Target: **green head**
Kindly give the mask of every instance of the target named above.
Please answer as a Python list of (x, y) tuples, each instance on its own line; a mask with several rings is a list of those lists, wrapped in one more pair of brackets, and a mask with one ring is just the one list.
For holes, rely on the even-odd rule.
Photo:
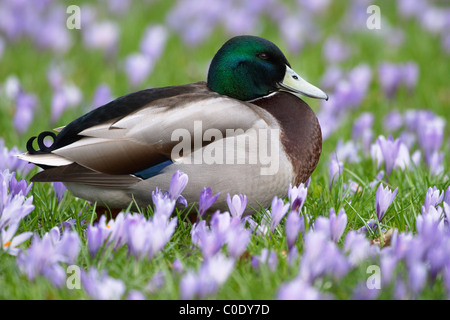
[(226, 42), (219, 50), (214, 57), (211, 63), (208, 74), (207, 85), (210, 89), (221, 94), (240, 100), (246, 101), (265, 96), (276, 91), (283, 90), (306, 95), (312, 97), (317, 98), (328, 99), (327, 95), (317, 88), (311, 85), (297, 75), (290, 67), (290, 65), (285, 56), (277, 46), (268, 40), (254, 36), (237, 36)]

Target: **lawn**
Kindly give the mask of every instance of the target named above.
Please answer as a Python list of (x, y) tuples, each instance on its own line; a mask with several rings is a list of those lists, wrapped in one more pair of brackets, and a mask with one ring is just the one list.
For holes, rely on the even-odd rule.
[[(81, 1), (69, 11), (67, 4), (54, 0), (24, 2), (5, 0), (0, 3), (0, 245), (0, 299), (234, 299), (238, 300), (275, 299), (447, 299), (450, 295), (450, 183), (449, 178), (450, 36), (450, 8), (446, 1), (431, 0), (373, 1), (360, 0), (234, 1), (189, 0), (167, 1)], [(44, 131), (63, 126), (79, 116), (120, 96), (145, 88), (184, 84), (205, 80), (210, 60), (225, 41), (238, 34), (253, 34), (270, 40), (279, 46), (296, 71), (330, 95), (328, 102), (304, 98), (315, 111), (322, 127), (323, 149), (319, 164), (307, 185), (288, 186), (290, 197), (283, 199), (274, 198), (271, 207), (258, 209), (251, 217), (241, 217), (246, 201), (244, 195), (230, 195), (230, 210), (196, 222), (187, 218), (187, 212), (197, 212), (205, 202), (165, 212), (163, 200), (143, 212), (124, 211), (115, 219), (96, 219), (95, 204), (74, 197), (60, 184), (28, 182), (39, 169), (15, 158), (15, 154), (25, 152), (27, 139)], [(185, 177), (181, 172), (174, 183), (183, 184)], [(156, 192), (148, 197), (163, 197)]]

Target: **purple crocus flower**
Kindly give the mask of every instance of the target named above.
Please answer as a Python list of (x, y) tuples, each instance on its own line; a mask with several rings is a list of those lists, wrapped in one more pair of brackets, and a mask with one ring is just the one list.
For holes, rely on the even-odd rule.
[(172, 264), (172, 268), (176, 273), (181, 274), (183, 273), (184, 269), (182, 262), (179, 260), (181, 259), (175, 258)]
[(92, 267), (86, 272), (84, 270), (81, 274), (81, 281), (84, 289), (87, 294), (92, 298), (98, 300), (119, 300), (123, 295), (126, 289), (125, 285), (121, 280), (110, 277), (104, 269), (99, 273), (96, 268)]
[(284, 205), (283, 200), (275, 196), (272, 201), (270, 214), (271, 218), (271, 223), (270, 227), (272, 234), (275, 230), (275, 229), (281, 221), (282, 218), (284, 217), (288, 210), (290, 205), (289, 203), (285, 204)]
[(148, 220), (141, 215), (135, 218), (128, 218), (125, 224), (125, 231), (129, 252), (129, 253), (139, 259), (147, 258), (152, 259), (158, 252), (162, 250), (173, 234), (177, 223), (177, 218), (170, 219), (166, 216), (155, 212), (154, 217)]
[(382, 156), (384, 160), (385, 170), (387, 176), (389, 176), (394, 167), (400, 148), (401, 142), (400, 138), (395, 140), (390, 135), (387, 140), (384, 136), (378, 136), (377, 143), (381, 151)]
[(408, 286), (411, 290), (414, 295), (418, 295), (422, 290), (424, 287), (426, 283), (427, 277), (427, 271), (426, 266), (422, 263), (418, 261), (418, 262), (415, 263), (409, 266), (408, 271)]
[(93, 96), (92, 105), (92, 109), (94, 109), (104, 105), (113, 100), (113, 98), (111, 90), (109, 86), (105, 84), (100, 84), (96, 89)]
[(446, 189), (445, 194), (445, 196), (443, 200), (444, 202), (445, 203), (450, 206), (450, 186)]
[(217, 195), (212, 196), (212, 192), (211, 188), (207, 187), (209, 188), (204, 188), (200, 194), (199, 201), (199, 214), (202, 218), (207, 211), (215, 202), (220, 194), (220, 193), (215, 194)]
[(425, 154), (425, 160), (428, 165), (430, 165), (432, 155), (436, 153), (440, 149), (442, 145), (444, 136), (445, 120), (441, 118), (436, 116), (432, 116), (431, 119), (425, 119), (422, 121), (419, 120), (417, 129), (419, 143)]
[(427, 191), (425, 198), (424, 205), (422, 210), (422, 214), (427, 211), (430, 206), (435, 207), (443, 201), (444, 197), (444, 191), (439, 191), (435, 185), (432, 189), (431, 186)]
[(355, 141), (356, 140), (362, 136), (366, 130), (371, 130), (374, 120), (374, 116), (372, 113), (368, 112), (364, 112), (355, 120), (353, 124), (352, 137)]
[(222, 254), (218, 253), (209, 259), (205, 260), (197, 272), (190, 271), (185, 274), (180, 281), (180, 294), (182, 299), (190, 299), (197, 298), (202, 299), (215, 293), (221, 285), (225, 282), (232, 271), (235, 263), (234, 259), (228, 258)]
[(110, 231), (107, 229), (102, 227), (103, 224), (104, 226), (104, 216), (102, 216), (100, 220), (101, 222), (97, 225), (96, 226), (88, 225), (86, 231), (87, 242), (88, 246), (88, 250), (91, 256), (94, 257), (97, 253), (100, 248), (105, 245), (106, 240), (110, 235)]
[(383, 248), (383, 249), (380, 254), (380, 262), (381, 278), (382, 284), (383, 286), (387, 286), (390, 284), (394, 274), (394, 271), (398, 264), (398, 258), (393, 255), (392, 252)]
[(390, 63), (381, 63), (378, 69), (378, 74), (382, 89), (387, 97), (393, 97), (397, 90), (399, 86), (402, 79), (401, 71), (396, 64)]
[(350, 49), (347, 45), (342, 42), (342, 40), (334, 36), (330, 36), (325, 42), (323, 48), (323, 55), (325, 59), (328, 63), (337, 63), (342, 62), (346, 60), (350, 57), (351, 53)]
[(12, 198), (7, 196), (5, 190), (0, 186), (0, 190), (3, 201), (0, 202), (0, 229), (5, 228), (5, 227), (22, 219), (29, 214), (34, 210), (33, 199), (33, 197), (26, 198), (20, 194), (13, 197)]
[(316, 279), (325, 275), (330, 275), (338, 279), (345, 275), (349, 270), (349, 264), (347, 260), (334, 242), (330, 241), (327, 235), (322, 232), (311, 231), (306, 234), (304, 239), (304, 250), (301, 258), (300, 259), (300, 268), (299, 275), (304, 281), (308, 281), (311, 283)]
[(298, 187), (290, 185), (288, 191), (288, 195), (290, 203), (291, 209), (291, 211), (295, 211), (298, 213), (300, 213), (303, 206), (305, 202), (307, 196), (307, 192), (308, 188), (304, 185), (306, 184), (301, 183)]
[(59, 229), (56, 226), (41, 238), (35, 234), (30, 247), (25, 251), (20, 252), (16, 261), (21, 271), (26, 274), (30, 280), (34, 280), (37, 275), (42, 275), (49, 279), (55, 286), (60, 287), (65, 283), (66, 275), (64, 268), (59, 264), (60, 262), (70, 264), (74, 263), (78, 255), (80, 248), (80, 242), (78, 234), (72, 231), (66, 232), (61, 236)]
[(344, 166), (343, 162), (338, 160), (334, 157), (331, 157), (329, 165), (329, 177), (330, 181), (329, 184), (330, 188), (338, 179), (341, 174), (342, 174)]
[(388, 187), (384, 188), (383, 187), (381, 183), (378, 188), (376, 193), (375, 204), (377, 214), (377, 218), (380, 223), (382, 220), (389, 206), (391, 205), (397, 194), (398, 188), (397, 188), (392, 192)]
[(32, 232), (25, 232), (16, 236), (15, 234), (17, 231), (19, 224), (20, 223), (16, 222), (12, 224), (7, 228), (0, 229), (1, 237), (1, 243), (2, 249), (12, 255), (17, 256), (20, 249), (16, 248), (25, 241), (29, 239), (33, 234)]
[(146, 300), (146, 299), (145, 295), (141, 292), (137, 290), (130, 290), (128, 294), (126, 299), (129, 300)]
[(15, 127), (19, 133), (24, 133), (28, 128), (32, 121), (34, 117), (34, 111), (37, 105), (37, 100), (34, 95), (28, 94), (20, 90), (15, 100), (16, 106), (16, 111), (14, 115), (13, 122)]
[(417, 216), (416, 221), (416, 228), (418, 233), (422, 238), (422, 242), (425, 242), (427, 240), (428, 243), (433, 243), (434, 240), (438, 238), (444, 228), (444, 221), (442, 218), (443, 211), (441, 206), (436, 208), (433, 206), (429, 206), (427, 211), (423, 214)]
[(58, 203), (61, 202), (62, 198), (63, 198), (65, 193), (67, 190), (65, 186), (62, 182), (53, 182), (54, 192), (57, 199)]
[(397, 110), (394, 110), (390, 112), (384, 117), (383, 126), (387, 131), (396, 131), (401, 128), (404, 124), (403, 117)]
[(114, 22), (110, 21), (105, 21), (97, 23), (93, 23), (89, 25), (85, 28), (83, 28), (83, 39), (84, 43), (87, 48), (98, 49), (103, 49), (105, 53), (108, 57), (116, 53), (119, 36), (119, 29), (118, 25)]
[(26, 175), (30, 170), (34, 168), (34, 164), (31, 164), (26, 161), (20, 159), (16, 156), (21, 153), (15, 146), (9, 150), (5, 145), (4, 140), (0, 137), (0, 171), (8, 169), (22, 175)]
[(352, 266), (356, 266), (362, 261), (369, 257), (371, 253), (370, 244), (368, 240), (365, 235), (353, 230), (351, 230), (346, 234), (344, 242), (344, 250), (347, 254), (347, 260)]
[(224, 244), (225, 240), (225, 233), (211, 230), (206, 226), (206, 221), (202, 220), (197, 224), (194, 225), (191, 231), (192, 240), (200, 249), (204, 258), (207, 259), (213, 256), (218, 253)]
[(330, 223), (330, 236), (331, 240), (337, 243), (341, 237), (347, 225), (347, 216), (343, 208), (339, 210), (338, 214), (336, 215), (334, 208), (331, 208), (330, 211), (329, 219)]
[(141, 41), (140, 46), (140, 51), (144, 54), (150, 58), (154, 60), (158, 59), (164, 50), (167, 41), (168, 35), (168, 30), (162, 25), (153, 25), (146, 28), (145, 33)]
[(247, 230), (242, 224), (238, 224), (230, 229), (227, 233), (226, 240), (227, 247), (229, 256), (233, 258), (237, 258), (241, 256), (245, 251), (251, 238), (251, 233), (248, 228)]
[(125, 71), (131, 86), (135, 88), (141, 85), (143, 81), (147, 78), (152, 71), (154, 66), (154, 62), (149, 58), (145, 55), (141, 53), (134, 53), (127, 56), (125, 60)]
[(170, 183), (168, 192), (169, 198), (187, 206), (187, 202), (186, 200), (181, 194), (188, 182), (188, 178), (187, 174), (181, 172), (181, 171), (177, 170), (173, 175)]
[[(11, 174), (9, 170), (5, 170), (2, 172), (0, 172), (0, 181), (4, 182), (6, 187), (9, 189), (9, 197), (11, 198), (17, 195), (27, 196), (32, 187), (32, 183), (28, 184), (27, 180), (24, 179), (16, 180), (16, 172), (12, 172)], [(3, 205), (7, 202), (3, 201)]]
[(318, 300), (322, 298), (320, 291), (318, 290), (308, 282), (304, 280), (297, 276), (295, 279), (287, 283), (282, 284), (278, 291), (276, 299), (281, 300)]
[(176, 203), (176, 199), (172, 199), (170, 198), (168, 193), (164, 194), (157, 188), (156, 189), (156, 190), (152, 192), (152, 200), (153, 202), (155, 215), (161, 215), (166, 217), (170, 217), (173, 212), (175, 208)]
[(286, 239), (289, 250), (290, 249), (294, 246), (298, 238), (299, 232), (304, 232), (305, 230), (305, 225), (304, 218), (303, 216), (299, 216), (297, 212), (295, 211), (290, 211), (287, 216), (286, 218), (285, 229)]
[(242, 218), (242, 216), (246, 208), (247, 204), (247, 199), (246, 195), (238, 194), (240, 195), (234, 195), (231, 199), (231, 197), (228, 193), (227, 196), (227, 201), (228, 207), (230, 211), (231, 216), (237, 218)]
[(52, 98), (51, 107), (51, 120), (53, 124), (58, 121), (63, 113), (67, 108), (71, 108), (76, 106), (80, 104), (82, 100), (83, 96), (81, 91), (78, 87), (73, 84), (64, 84), (55, 90)]

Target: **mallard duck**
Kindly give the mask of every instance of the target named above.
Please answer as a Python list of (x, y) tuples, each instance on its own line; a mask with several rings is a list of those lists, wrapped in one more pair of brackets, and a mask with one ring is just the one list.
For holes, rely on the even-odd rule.
[[(188, 175), (190, 181), (182, 194), (189, 203), (196, 203), (203, 188), (210, 187), (214, 193), (221, 193), (211, 210), (227, 210), (226, 195), (245, 194), (248, 200), (247, 214), (254, 208), (269, 206), (274, 196), (286, 197), (289, 185), (296, 185), (307, 180), (315, 169), (320, 157), (322, 144), (321, 128), (313, 111), (298, 95), (302, 95), (313, 98), (329, 99), (323, 91), (304, 80), (295, 72), (282, 52), (274, 43), (256, 36), (237, 36), (227, 41), (216, 53), (210, 65), (206, 82), (199, 82), (183, 85), (146, 89), (120, 97), (76, 119), (55, 133), (47, 130), (27, 142), (27, 152), (19, 157), (45, 169), (31, 179), (36, 182), (61, 181), (73, 195), (112, 209), (125, 209), (132, 203), (145, 207), (151, 204), (151, 193), (156, 187), (167, 191), (172, 176), (178, 169)], [(43, 139), (53, 137), (52, 146), (46, 146)], [(33, 143), (36, 138), (39, 148), (35, 150)]]

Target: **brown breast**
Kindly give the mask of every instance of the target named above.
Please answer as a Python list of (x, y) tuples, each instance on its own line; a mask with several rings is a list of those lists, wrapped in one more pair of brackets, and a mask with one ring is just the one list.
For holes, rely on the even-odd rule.
[(271, 96), (252, 101), (252, 103), (270, 112), (277, 120), (281, 129), (281, 140), (284, 149), (293, 166), (295, 177), (294, 185), (297, 185), (307, 180), (315, 169), (318, 163), (321, 154), (322, 146), (322, 135), (320, 126), (317, 117), (309, 105), (295, 95), (285, 92), (279, 92)]

